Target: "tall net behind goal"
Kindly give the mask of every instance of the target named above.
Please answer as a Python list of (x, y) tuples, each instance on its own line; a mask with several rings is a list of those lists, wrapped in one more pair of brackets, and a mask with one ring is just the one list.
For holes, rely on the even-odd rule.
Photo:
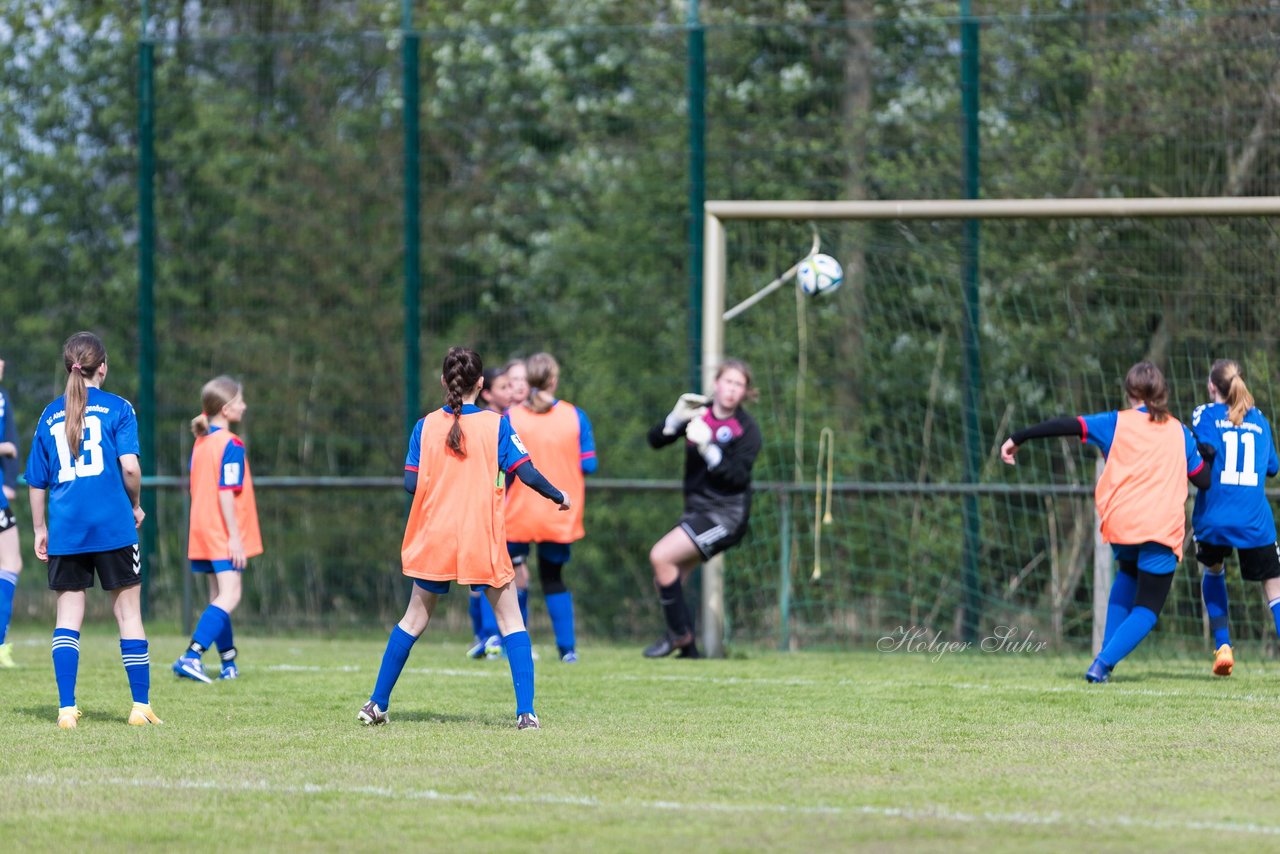
[[(1280, 267), (1280, 207), (1274, 199), (1237, 200), (1267, 214), (1173, 216), (1079, 215), (1064, 202), (1058, 216), (980, 219), (980, 261), (970, 345), (966, 348), (965, 225), (952, 214), (893, 217), (885, 202), (874, 218), (803, 220), (823, 207), (797, 205), (787, 220), (737, 203), (708, 203), (708, 235), (708, 318), (713, 316), (719, 247), (723, 249), (724, 305), (733, 306), (808, 253), (815, 229), (823, 249), (845, 265), (846, 284), (833, 294), (804, 298), (791, 286), (718, 328), (708, 321), (703, 353), (739, 356), (751, 362), (762, 397), (755, 407), (766, 441), (756, 472), (758, 492), (749, 539), (725, 558), (723, 605), (726, 637), (798, 646), (872, 644), (901, 630), (941, 633), (942, 640), (992, 636), (1003, 625), (1064, 650), (1087, 650), (1093, 638), (1095, 573), (1109, 572), (1109, 549), (1097, 547), (1092, 494), (1098, 454), (1074, 440), (1041, 440), (1022, 449), (1017, 468), (999, 462), (998, 447), (1013, 429), (1047, 418), (1125, 408), (1121, 381), (1130, 364), (1148, 358), (1166, 371), (1174, 415), (1187, 423), (1206, 395), (1206, 376), (1214, 358), (1237, 358), (1260, 407), (1273, 421), (1280, 378), (1280, 347), (1272, 320), (1280, 294), (1273, 272)], [(1188, 544), (1152, 643), (1168, 653), (1205, 651), (1209, 643), (1188, 523)], [(1227, 572), (1236, 645), (1274, 657), (1277, 638), (1257, 583), (1242, 581), (1233, 558)]]

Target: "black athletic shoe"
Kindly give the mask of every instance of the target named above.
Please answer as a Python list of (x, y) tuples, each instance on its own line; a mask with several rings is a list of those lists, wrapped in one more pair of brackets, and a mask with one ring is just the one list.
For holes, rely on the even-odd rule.
[(691, 641), (686, 645), (678, 648), (677, 658), (688, 659), (699, 659), (703, 657), (698, 648), (695, 641)]
[(643, 655), (648, 658), (657, 658), (669, 656), (675, 649), (674, 645), (671, 642), (669, 635), (664, 635), (644, 650)]
[[(696, 648), (692, 632), (688, 632), (679, 638), (673, 638), (669, 632), (644, 650), (644, 656), (650, 658), (657, 658), (669, 656), (674, 652), (680, 651), (682, 657), (699, 657)], [(687, 655), (686, 650), (693, 647), (693, 656)]]

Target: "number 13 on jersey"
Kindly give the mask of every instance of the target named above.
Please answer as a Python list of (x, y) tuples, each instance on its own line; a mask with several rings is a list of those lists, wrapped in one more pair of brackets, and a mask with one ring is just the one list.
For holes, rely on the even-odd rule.
[(81, 454), (73, 463), (64, 422), (49, 426), (50, 437), (54, 440), (59, 460), (58, 483), (66, 483), (81, 477), (89, 477), (99, 475), (104, 471), (104, 462), (102, 448), (102, 425), (99, 417), (95, 415), (86, 415), (84, 419), (84, 436), (81, 443)]

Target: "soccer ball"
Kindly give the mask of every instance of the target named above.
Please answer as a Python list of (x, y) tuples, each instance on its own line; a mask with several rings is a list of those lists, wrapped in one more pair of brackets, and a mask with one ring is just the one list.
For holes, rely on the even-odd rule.
[(837, 259), (825, 254), (815, 254), (805, 259), (800, 265), (797, 272), (797, 281), (800, 288), (806, 295), (811, 296), (832, 292), (840, 287), (843, 281), (843, 270)]

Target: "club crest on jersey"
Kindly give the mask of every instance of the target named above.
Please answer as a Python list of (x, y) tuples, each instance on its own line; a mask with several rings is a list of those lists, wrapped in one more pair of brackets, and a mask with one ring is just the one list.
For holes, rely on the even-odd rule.
[(721, 425), (716, 429), (715, 436), (715, 440), (719, 443), (726, 444), (732, 440), (733, 436), (733, 430), (727, 425)]

